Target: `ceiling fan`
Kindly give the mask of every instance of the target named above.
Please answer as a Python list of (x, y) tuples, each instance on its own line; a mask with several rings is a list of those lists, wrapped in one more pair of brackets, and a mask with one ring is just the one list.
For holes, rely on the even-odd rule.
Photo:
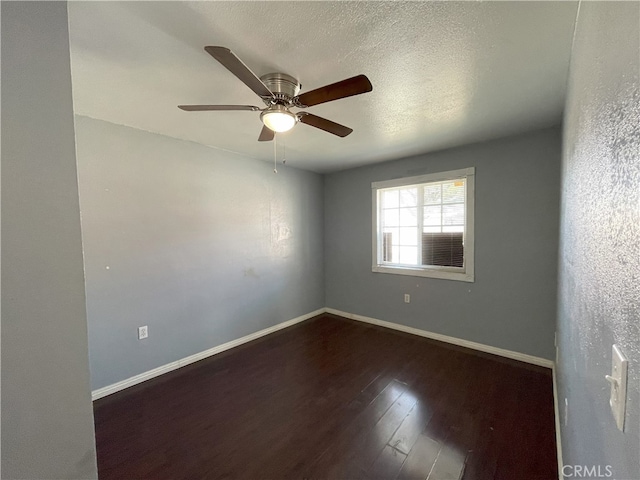
[(304, 108), (372, 91), (372, 86), (366, 75), (358, 75), (299, 95), (301, 85), (299, 81), (291, 76), (283, 73), (272, 73), (257, 77), (230, 49), (219, 46), (206, 46), (204, 50), (225, 67), (260, 97), (267, 107), (262, 109), (256, 106), (244, 105), (179, 105), (178, 108), (187, 111), (261, 111), (260, 117), (264, 125), (258, 139), (260, 141), (272, 141), (275, 133), (289, 131), (298, 121), (341, 137), (349, 135), (353, 129), (307, 112), (291, 112), (291, 108)]

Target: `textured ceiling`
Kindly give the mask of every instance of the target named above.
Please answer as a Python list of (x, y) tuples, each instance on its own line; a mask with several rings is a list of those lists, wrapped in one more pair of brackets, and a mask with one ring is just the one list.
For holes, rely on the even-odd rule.
[(279, 136), (279, 156), (285, 145), (287, 164), (314, 171), (328, 172), (502, 136), (556, 124), (561, 121), (576, 8), (576, 2), (511, 2), (68, 2), (75, 113), (215, 147), (262, 160), (273, 160), (273, 144), (256, 141), (262, 125), (257, 112), (182, 112), (177, 104), (245, 104), (263, 106), (257, 96), (203, 50), (204, 45), (227, 46), (259, 76), (278, 70), (298, 78), (306, 91), (362, 73), (370, 78), (375, 90), (366, 94), (312, 107), (308, 111), (355, 129), (349, 137), (340, 138), (302, 124)]

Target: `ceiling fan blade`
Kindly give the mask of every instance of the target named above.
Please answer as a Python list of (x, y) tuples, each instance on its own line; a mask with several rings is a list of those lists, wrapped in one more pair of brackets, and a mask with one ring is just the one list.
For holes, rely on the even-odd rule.
[(345, 137), (354, 131), (350, 128), (321, 117), (306, 112), (299, 115), (299, 121), (306, 124), (320, 129), (341, 137)]
[(265, 126), (263, 126), (262, 130), (259, 136), (258, 141), (270, 141), (274, 140), (275, 132)]
[(227, 48), (218, 46), (207, 46), (203, 48), (214, 58), (244, 83), (259, 96), (263, 98), (273, 98), (274, 94), (269, 89), (240, 59)]
[(372, 91), (373, 88), (371, 83), (365, 75), (359, 75), (310, 91), (296, 97), (297, 102), (302, 105), (311, 106)]
[(185, 111), (232, 111), (236, 110), (245, 111), (257, 111), (261, 110), (260, 108), (255, 106), (241, 105), (180, 105), (177, 107)]

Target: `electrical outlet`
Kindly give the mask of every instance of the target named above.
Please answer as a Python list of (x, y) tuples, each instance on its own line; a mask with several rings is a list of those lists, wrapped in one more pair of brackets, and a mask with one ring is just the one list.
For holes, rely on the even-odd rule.
[(140, 339), (144, 339), (148, 337), (148, 326), (142, 326), (138, 328), (138, 338)]
[(406, 303), (410, 303), (410, 294), (404, 294), (404, 302)]

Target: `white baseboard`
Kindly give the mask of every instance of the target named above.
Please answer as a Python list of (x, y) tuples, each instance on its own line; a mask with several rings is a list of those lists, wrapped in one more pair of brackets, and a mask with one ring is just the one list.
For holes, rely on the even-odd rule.
[[(283, 329), (323, 313), (329, 313), (355, 320), (388, 328), (484, 352), (548, 368), (553, 368), (554, 361), (546, 359), (482, 344), (398, 324), (360, 315), (341, 311), (331, 308), (322, 308), (317, 310), (223, 344), (156, 368), (142, 373), (121, 381), (92, 391), (92, 399), (96, 400), (190, 364)], [(556, 432), (558, 432), (557, 402), (554, 377), (554, 400), (556, 404)]]
[(351, 319), (388, 328), (440, 341), (447, 343), (480, 351), (548, 368), (553, 368), (554, 364), (552, 360), (512, 351), (475, 342), (448, 336), (398, 324), (356, 314), (341, 311), (331, 308), (324, 308), (325, 312)]
[(119, 382), (92, 391), (92, 400), (96, 400), (158, 376), (230, 349), (301, 322), (318, 315), (325, 313), (325, 309), (322, 308), (317, 310), (245, 336), (228, 342), (184, 358), (139, 374)]
[(559, 480), (565, 479), (562, 473), (563, 465), (562, 446), (560, 425), (559, 406), (557, 384), (556, 371), (556, 367), (555, 365), (552, 372), (553, 384), (554, 410), (557, 451), (558, 472), (558, 476)]

